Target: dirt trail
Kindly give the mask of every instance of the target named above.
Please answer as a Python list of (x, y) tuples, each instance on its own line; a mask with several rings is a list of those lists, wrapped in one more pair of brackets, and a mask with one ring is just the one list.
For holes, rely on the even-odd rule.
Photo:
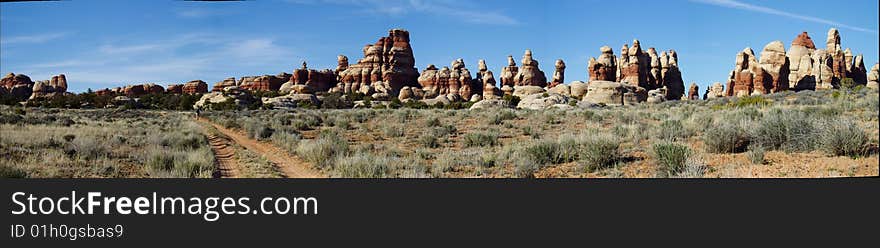
[(263, 143), (250, 138), (238, 132), (213, 123), (205, 119), (199, 118), (198, 121), (208, 124), (212, 126), (225, 135), (232, 139), (232, 141), (243, 147), (263, 156), (276, 166), (287, 178), (322, 178), (326, 176), (310, 168), (308, 163), (297, 157), (289, 156), (286, 152), (271, 144)]
[(208, 133), (207, 136), (208, 140), (215, 158), (215, 162), (218, 169), (215, 173), (213, 177), (232, 178), (239, 177), (238, 165), (236, 160), (234, 157), (234, 148), (230, 144), (229, 140), (210, 133)]

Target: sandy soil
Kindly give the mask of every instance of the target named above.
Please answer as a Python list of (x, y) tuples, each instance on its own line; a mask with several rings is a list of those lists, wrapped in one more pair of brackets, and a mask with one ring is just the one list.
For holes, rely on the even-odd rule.
[(228, 137), (237, 144), (245, 148), (263, 156), (276, 166), (288, 178), (320, 178), (327, 177), (316, 170), (312, 169), (308, 163), (298, 157), (290, 156), (284, 151), (270, 143), (262, 142), (249, 138), (245, 135), (239, 132), (225, 128), (220, 125), (212, 123), (205, 119), (198, 119), (198, 121), (209, 124)]

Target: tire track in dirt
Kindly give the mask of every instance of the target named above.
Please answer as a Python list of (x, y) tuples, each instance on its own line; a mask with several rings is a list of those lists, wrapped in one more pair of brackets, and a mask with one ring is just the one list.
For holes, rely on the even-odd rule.
[(284, 174), (286, 178), (324, 178), (324, 175), (310, 168), (308, 163), (297, 157), (288, 155), (287, 152), (271, 144), (263, 143), (248, 137), (236, 131), (228, 129), (222, 126), (216, 124), (205, 119), (199, 118), (198, 121), (212, 126), (224, 135), (230, 138), (234, 142), (239, 145), (258, 154), (263, 156), (267, 159)]
[(238, 165), (235, 156), (235, 151), (233, 147), (231, 147), (229, 140), (210, 133), (206, 135), (215, 158), (215, 165), (217, 169), (214, 173), (214, 178), (232, 178), (239, 177)]

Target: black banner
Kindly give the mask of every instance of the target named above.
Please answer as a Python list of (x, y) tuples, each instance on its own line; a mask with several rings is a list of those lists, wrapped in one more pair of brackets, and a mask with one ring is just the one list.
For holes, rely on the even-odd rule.
[[(871, 240), (878, 229), (872, 223), (878, 222), (877, 178), (848, 178), (844, 179), (735, 179), (728, 180), (658, 179), (579, 180), (575, 179), (534, 180), (406, 179), (273, 180), (259, 179), (227, 180), (146, 179), (1, 180), (4, 210), (3, 226), (8, 229), (3, 243), (19, 244), (116, 246), (121, 244), (154, 245), (229, 245), (282, 244), (327, 246), (380, 244), (409, 247), (429, 245), (468, 246), (481, 243), (492, 246), (533, 244), (543, 246), (560, 244), (682, 244), (706, 241), (749, 244), (766, 239), (785, 244), (833, 244), (836, 248)], [(87, 197), (88, 192), (98, 192), (104, 197), (154, 200), (163, 197), (197, 198), (201, 200), (247, 197), (250, 210), (242, 214), (219, 214), (215, 220), (207, 221), (204, 214), (136, 214), (121, 214), (110, 204), (110, 214), (104, 214), (104, 204), (94, 208), (94, 214), (58, 214), (57, 210), (68, 211), (69, 202), (56, 203), (59, 198), (70, 197), (75, 190), (76, 198)], [(317, 205), (308, 207), (316, 212), (276, 214), (254, 213), (263, 197), (280, 198), (313, 197)], [(39, 205), (43, 196), (56, 202), (53, 215), (19, 213), (27, 203), (27, 194), (36, 199), (28, 210), (49, 210), (49, 199)], [(122, 225), (122, 232), (112, 237), (88, 237), (90, 230), (116, 231)], [(272, 212), (276, 209), (273, 200), (265, 206)], [(88, 198), (81, 203), (86, 212)]]

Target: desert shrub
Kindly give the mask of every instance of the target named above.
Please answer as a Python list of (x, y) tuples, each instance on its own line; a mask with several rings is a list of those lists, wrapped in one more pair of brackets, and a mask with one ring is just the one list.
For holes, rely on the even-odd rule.
[(534, 161), (528, 156), (519, 156), (521, 157), (514, 160), (514, 173), (516, 177), (523, 178), (533, 178), (535, 172), (537, 172), (540, 167), (539, 163)]
[(867, 155), (868, 151), (868, 145), (870, 141), (870, 136), (852, 121), (847, 119), (838, 119), (836, 120), (830, 120), (826, 122), (820, 136), (820, 145), (822, 149), (829, 154), (835, 156), (846, 156), (855, 157)]
[(708, 167), (705, 162), (700, 158), (696, 156), (691, 155), (687, 159), (683, 168), (680, 172), (675, 175), (675, 177), (680, 178), (702, 178), (708, 169)]
[(438, 118), (434, 117), (431, 117), (426, 120), (425, 126), (430, 127), (437, 127), (441, 125), (440, 121)]
[(376, 155), (369, 153), (360, 152), (349, 156), (342, 156), (336, 159), (335, 165), (333, 167), (334, 171), (339, 177), (348, 178), (380, 178), (387, 177), (390, 172), (389, 166), (392, 162), (392, 158), (386, 156)]
[(528, 125), (521, 128), (523, 135), (529, 136), (533, 139), (538, 139), (541, 137), (541, 133), (537, 130), (533, 129), (532, 126)]
[(620, 160), (622, 156), (618, 150), (621, 142), (618, 138), (609, 134), (597, 134), (587, 134), (581, 137), (582, 141), (581, 140), (582, 151), (579, 155), (581, 165), (589, 172), (612, 166)]
[(291, 153), (295, 153), (297, 147), (301, 139), (301, 137), (299, 134), (290, 132), (275, 132), (271, 137), (271, 142), (285, 150)]
[(296, 149), (296, 154), (305, 160), (314, 164), (320, 168), (324, 168), (332, 164), (334, 158), (338, 155), (347, 154), (349, 149), (349, 144), (345, 139), (335, 134), (327, 133), (322, 133), (319, 137), (313, 140), (306, 140), (300, 141)]
[(704, 131), (702, 138), (708, 152), (719, 153), (731, 153), (742, 152), (750, 142), (750, 137), (746, 130), (738, 124), (734, 123), (724, 123), (714, 126), (713, 126)]
[(686, 162), (692, 151), (686, 146), (681, 144), (668, 142), (662, 142), (660, 143), (656, 143), (652, 145), (652, 150), (658, 164), (657, 175), (661, 177), (668, 177), (676, 175), (684, 170)]
[(19, 168), (13, 167), (3, 164), (1, 165), (0, 166), (0, 178), (27, 178), (29, 174), (25, 171)]
[(517, 106), (521, 99), (519, 97), (511, 95), (504, 95), (502, 98), (502, 100), (506, 101), (510, 106)]
[(499, 138), (499, 132), (492, 130), (485, 132), (466, 133), (464, 137), (464, 147), (487, 146), (494, 146), (499, 145), (498, 136)]
[(654, 135), (658, 138), (665, 141), (674, 141), (684, 139), (689, 136), (686, 129), (683, 126), (681, 120), (667, 120), (660, 123), (659, 129), (655, 129), (656, 134)]
[(438, 140), (434, 135), (428, 134), (424, 134), (420, 136), (419, 136), (417, 140), (418, 143), (427, 148), (436, 148), (440, 146), (440, 144)]
[(773, 150), (779, 149), (783, 149), (787, 151), (811, 151), (815, 146), (815, 140), (817, 135), (814, 120), (803, 112), (797, 111), (778, 111), (774, 110), (769, 113), (759, 122), (752, 135), (753, 141), (760, 144), (765, 148)]
[(106, 157), (111, 149), (108, 147), (106, 143), (98, 141), (93, 138), (79, 138), (81, 139), (76, 139), (72, 142), (70, 142), (70, 148), (75, 155), (80, 158), (88, 160), (95, 160)]
[(578, 141), (573, 136), (564, 136), (554, 140), (544, 140), (535, 142), (525, 147), (523, 152), (535, 162), (539, 164), (556, 164), (574, 161), (578, 159), (581, 147)]
[(403, 126), (393, 125), (386, 125), (382, 127), (383, 134), (387, 137), (400, 137), (404, 136), (405, 132), (404, 128)]
[(751, 144), (753, 145), (749, 145), (748, 150), (746, 154), (752, 164), (763, 164), (765, 160), (765, 147), (759, 144)]

